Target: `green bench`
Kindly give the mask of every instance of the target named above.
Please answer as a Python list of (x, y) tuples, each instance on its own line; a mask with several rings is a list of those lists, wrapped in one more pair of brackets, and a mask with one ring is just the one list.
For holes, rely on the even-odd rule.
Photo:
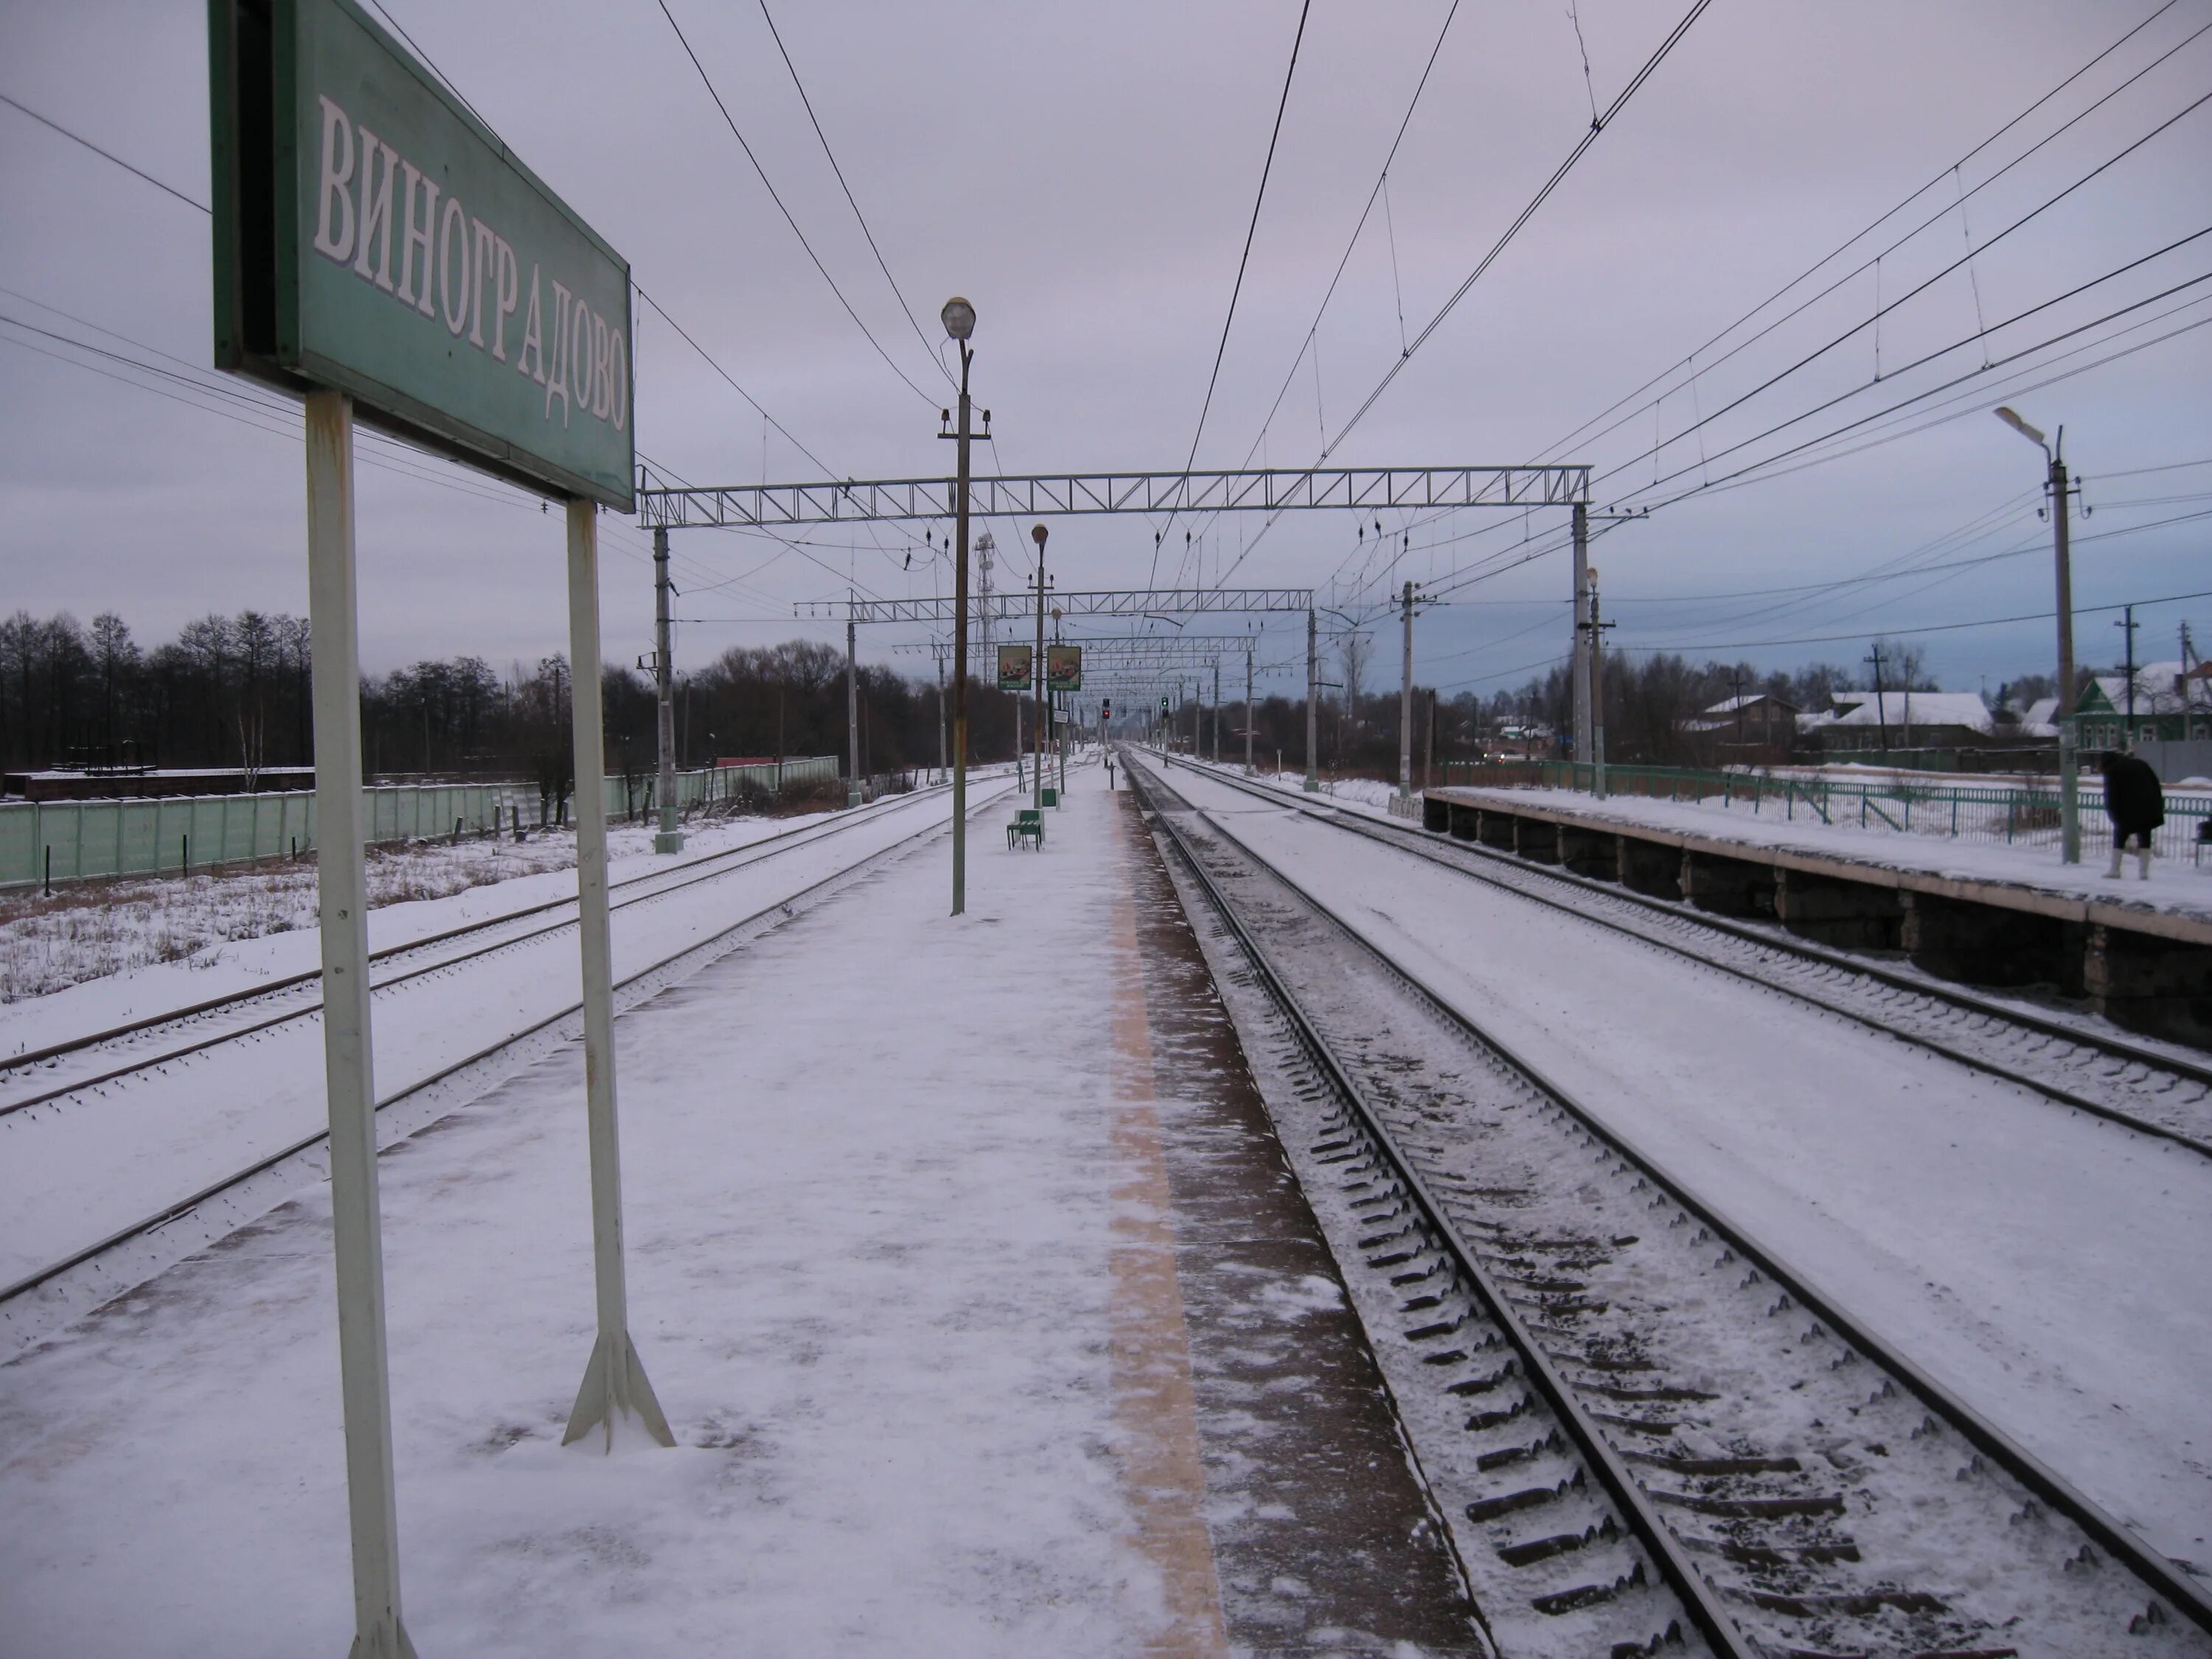
[(1022, 808), (1018, 810), (1016, 819), (1006, 827), (1007, 845), (1012, 851), (1021, 841), (1031, 841), (1041, 850), (1044, 837), (1044, 828), (1040, 811), (1033, 808)]

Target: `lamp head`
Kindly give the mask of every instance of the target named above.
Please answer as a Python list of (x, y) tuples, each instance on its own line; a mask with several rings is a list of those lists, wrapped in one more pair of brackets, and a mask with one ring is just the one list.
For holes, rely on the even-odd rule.
[(2027, 422), (2008, 406), (1999, 406), (1993, 411), (2001, 421), (2038, 445), (2045, 445), (2046, 441), (2044, 433)]
[(1048, 533), (1048, 527), (1040, 522), (1033, 526), (1031, 532), (1033, 540), (1042, 550), (1047, 543)]
[(975, 321), (975, 313), (972, 305), (963, 297), (957, 295), (947, 301), (941, 312), (941, 319), (948, 337), (957, 341), (964, 343), (970, 337)]

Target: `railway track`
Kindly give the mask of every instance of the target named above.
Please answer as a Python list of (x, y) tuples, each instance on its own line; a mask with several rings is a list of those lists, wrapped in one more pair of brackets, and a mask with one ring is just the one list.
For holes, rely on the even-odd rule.
[(2093, 1656), (2212, 1653), (2212, 1601), (2182, 1573), (1871, 1334), (1550, 1083), (1141, 767), (1131, 767), (1272, 1100), (1281, 1102), (1283, 1141), (1338, 1252), (1493, 1643), (1516, 1657), (1677, 1652), (1829, 1659), (1847, 1656)]
[[(0, 1119), (318, 1015), (321, 1007), (319, 968), (14, 1055), (0, 1055)], [(566, 896), (372, 951), (373, 997), (495, 953), (520, 948), (573, 929), (576, 900)], [(658, 901), (896, 814), (940, 792), (933, 789), (886, 798), (887, 801), (610, 884), (610, 907), (614, 912)]]
[[(130, 1289), (176, 1261), (251, 1223), (306, 1182), (321, 1176), (328, 1131), (318, 1128), (143, 1217), (0, 1287), (0, 1358)], [(581, 1003), (570, 1002), (520, 1030), (507, 1032), (474, 1052), (386, 1095), (377, 1103), (380, 1148), (418, 1132), (521, 1064), (551, 1051), (576, 1034)], [(617, 1011), (638, 1003), (736, 947), (748, 938), (790, 919), (885, 862), (946, 831), (947, 823), (934, 821), (617, 981)], [(969, 819), (1004, 800), (1007, 789), (988, 790), (969, 805)], [(664, 884), (643, 897), (659, 897), (695, 882), (730, 873), (726, 869)], [(779, 852), (817, 843), (819, 836), (784, 843)], [(165, 1056), (152, 1054), (141, 1066), (160, 1067)]]
[(1763, 927), (1711, 915), (1563, 870), (1551, 869), (1431, 832), (1305, 803), (1206, 767), (1195, 769), (1205, 779), (1602, 927), (1716, 972), (1739, 978), (2020, 1085), (2062, 1104), (2212, 1156), (2212, 1065), (2079, 1021), (2051, 1017)]

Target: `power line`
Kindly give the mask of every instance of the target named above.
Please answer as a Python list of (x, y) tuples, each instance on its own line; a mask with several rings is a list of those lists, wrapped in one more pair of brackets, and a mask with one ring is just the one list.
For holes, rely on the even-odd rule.
[[(1649, 79), (1711, 3), (1711, 0), (1697, 0), (1597, 120), (1583, 133), (1569, 153), (1488, 252), (1399, 356), (1349, 420), (1340, 427), (1336, 438), (1325, 444), (1315, 465), (1326, 461), (1393, 383), (1401, 372), (1543, 205), (1578, 161)], [(1279, 518), (1278, 514), (1268, 520), (1228, 568), (1215, 579), (1217, 586), (1241, 565)]]
[[(2164, 5), (1935, 177), (1718, 332), (1676, 363), (1547, 448), (1547, 453), (1558, 452), (1661, 380), (1695, 364), (1696, 360), (1939, 184), (2088, 72), (2178, 2), (2168, 0)], [(1979, 193), (2211, 29), (2209, 23), (2180, 41), (1963, 194), (1960, 198), (1882, 249), (1875, 258), (1887, 257), (1959, 209), (1961, 203)], [(1870, 258), (1737, 344), (1696, 374), (1706, 374), (1865, 271), (1875, 262)], [(1601, 438), (1682, 390), (1679, 385), (1653, 401), (1642, 404), (1593, 435)]]
[(1585, 133), (1495, 244), (1419, 332), (1322, 453), (1325, 460), (1358, 424), (1411, 359), (1499, 257), (1591, 146), (1659, 66), (1710, 4), (1711, 0), (1697, 0), (1640, 70)]
[[(1642, 647), (1618, 646), (1613, 650), (1649, 653), (1765, 648), (1769, 647), (1856, 641), (1875, 634), (1882, 637), (1901, 637), (2052, 620), (2057, 613), (2053, 611), (1905, 628), (1864, 629), (1839, 634), (1777, 640)], [(2130, 603), (2139, 608), (2212, 597), (2212, 590), (2202, 590), (2124, 602), (2073, 607), (2076, 615), (2121, 611)]]
[(1442, 46), (1459, 9), (1460, 0), (1454, 0), (1429, 54), (1372, 188), (1322, 296), (1299, 350), (1296, 354), (1257, 435), (1240, 465), (1247, 467), (1266, 437), (1276, 413), (1309, 349), (1312, 349), (1320, 325), (1384, 185), (1384, 182), (1430, 79)]
[(0, 100), (59, 134), (204, 214), (212, 214), (210, 207), (85, 137), (2, 92)]
[[(2000, 140), (2109, 58), (2172, 9), (2178, 0), (2168, 0), (1937, 173), (1713, 336), (1671, 368), (1662, 371), (1540, 453), (1554, 456), (1625, 405), (1684, 368), (1743, 326)], [(2155, 58), (1960, 197), (1978, 193), (2199, 38), (2206, 30), (2201, 27)], [(1705, 373), (1769, 333), (1868, 267), (1864, 264), (1735, 347), (1700, 373)], [(1635, 408), (1595, 434), (1602, 437), (1683, 389), (1679, 385)], [(1888, 253), (1949, 215), (1947, 207), (1883, 250)], [(1495, 526), (1471, 532), (1471, 538), (1494, 533)]]
[[(1278, 107), (1232, 292), (1185, 471), (1193, 467), (1224, 357), (1267, 185), (1312, 0), (1302, 0), (1301, 12), (1284, 79)], [(1156, 533), (1153, 556), (1147, 586), (1156, 579), (1160, 539), (1171, 526), (1176, 515), (1172, 510), (1163, 530)]]
[(842, 172), (817, 118), (803, 82), (763, 0), (759, 0), (762, 13), (823, 149), (874, 257), (920, 342), (949, 381), (953, 378), (921, 327), (890, 269)]
[(734, 137), (807, 255), (850, 319), (892, 372), (931, 408), (938, 407), (938, 401), (922, 390), (893, 360), (854, 309), (805, 236), (734, 120), (720, 94), (664, 0), (656, 1)]

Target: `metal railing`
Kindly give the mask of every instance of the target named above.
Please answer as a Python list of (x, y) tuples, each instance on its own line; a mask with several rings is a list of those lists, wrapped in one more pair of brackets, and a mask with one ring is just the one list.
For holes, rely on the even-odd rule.
[[(306, 853), (317, 844), (313, 792), (288, 791), (213, 796), (0, 803), (0, 889), (118, 875), (173, 873)], [(533, 784), (509, 783), (369, 786), (363, 790), (368, 841), (372, 844), (490, 833), (542, 819), (540, 795)], [(839, 773), (836, 757), (810, 757), (784, 762), (678, 773), (678, 805), (686, 811), (757, 791), (834, 781)], [(651, 779), (604, 779), (608, 815), (617, 819), (651, 808)]]
[[(1634, 796), (1881, 834), (1905, 834), (1996, 844), (2057, 848), (2060, 837), (2059, 795), (2054, 784), (1924, 784), (1900, 778), (1843, 779), (1755, 772), (1705, 771), (1676, 768), (1608, 765), (1605, 769), (1606, 793), (1612, 797)], [(1448, 763), (1443, 768), (1445, 787), (1545, 787), (1590, 792), (1593, 768), (1571, 763), (1530, 762), (1496, 763)], [(2212, 795), (2166, 793), (2166, 824), (2152, 838), (2160, 855), (2191, 858), (2212, 814)], [(2084, 778), (2078, 797), (2083, 846), (2108, 852), (2112, 839), (2098, 779)]]

